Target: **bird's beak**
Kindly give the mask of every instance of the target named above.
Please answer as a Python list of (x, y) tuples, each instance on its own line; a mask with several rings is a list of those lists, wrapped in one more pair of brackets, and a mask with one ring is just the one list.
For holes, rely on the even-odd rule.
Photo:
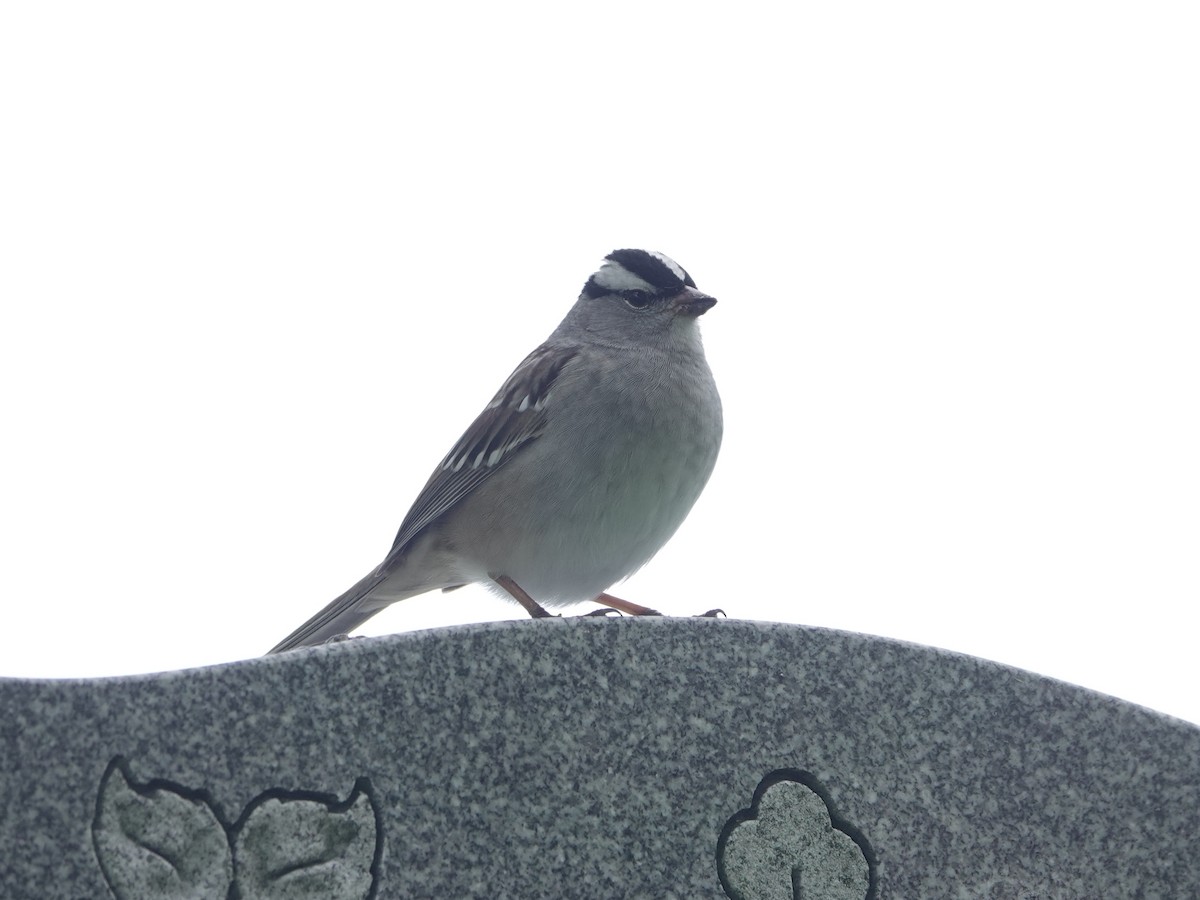
[(717, 303), (716, 299), (693, 288), (687, 287), (671, 299), (671, 306), (677, 314), (683, 315), (695, 318), (701, 316)]

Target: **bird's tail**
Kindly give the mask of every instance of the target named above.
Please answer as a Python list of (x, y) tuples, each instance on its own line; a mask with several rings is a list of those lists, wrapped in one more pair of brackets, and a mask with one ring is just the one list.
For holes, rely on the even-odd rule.
[(273, 654), (300, 647), (321, 644), (336, 636), (347, 634), (362, 624), (386, 606), (387, 602), (369, 602), (370, 594), (387, 578), (387, 573), (380, 566), (322, 609), (267, 652)]

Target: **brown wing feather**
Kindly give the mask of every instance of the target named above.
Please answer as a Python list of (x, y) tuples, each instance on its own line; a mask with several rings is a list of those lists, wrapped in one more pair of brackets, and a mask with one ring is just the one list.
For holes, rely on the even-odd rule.
[(521, 448), (541, 435), (547, 419), (547, 400), (555, 382), (565, 367), (578, 353), (577, 349), (544, 345), (533, 351), (512, 373), (490, 403), (478, 416), (438, 466), (426, 484), (400, 527), (384, 568), (425, 528), (443, 515), (509, 461)]

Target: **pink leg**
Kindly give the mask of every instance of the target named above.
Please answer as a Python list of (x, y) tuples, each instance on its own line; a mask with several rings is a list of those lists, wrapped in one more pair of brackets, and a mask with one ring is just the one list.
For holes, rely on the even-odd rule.
[(662, 616), (659, 611), (613, 596), (607, 593), (601, 593), (594, 601), (633, 616)]
[(534, 618), (552, 617), (552, 615), (533, 599), (510, 577), (506, 575), (491, 576), (503, 588)]

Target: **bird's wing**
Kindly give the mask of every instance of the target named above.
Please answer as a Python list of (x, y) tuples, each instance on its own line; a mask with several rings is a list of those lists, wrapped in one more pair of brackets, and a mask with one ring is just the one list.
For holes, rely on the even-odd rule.
[(269, 652), (275, 653), (305, 645), (316, 644), (355, 629), (383, 607), (363, 602), (387, 580), (391, 565), (417, 535), (497, 471), (522, 447), (535, 439), (545, 430), (548, 397), (556, 379), (578, 353), (578, 349), (541, 345), (522, 362), (438, 466), (402, 523), (391, 551), (378, 567), (308, 620)]
[(539, 437), (545, 429), (549, 396), (557, 379), (579, 351), (575, 348), (543, 344), (528, 355), (509, 377), (486, 408), (482, 411), (438, 466), (422, 490), (400, 527), (392, 548), (382, 567), (386, 568), (423, 529), (442, 516), (504, 466), (521, 448)]

